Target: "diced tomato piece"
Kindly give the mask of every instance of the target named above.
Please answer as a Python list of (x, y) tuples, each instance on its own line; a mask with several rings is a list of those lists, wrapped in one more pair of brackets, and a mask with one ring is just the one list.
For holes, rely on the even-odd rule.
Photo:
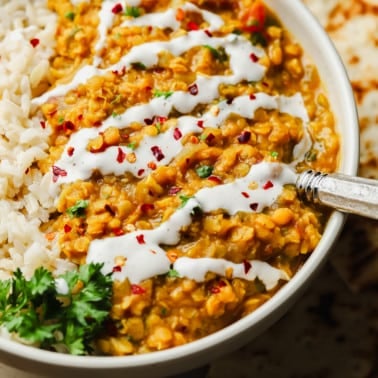
[(257, 1), (242, 15), (241, 19), (243, 24), (243, 30), (250, 33), (263, 31), (264, 27), (266, 18), (266, 9), (264, 5), (261, 1)]

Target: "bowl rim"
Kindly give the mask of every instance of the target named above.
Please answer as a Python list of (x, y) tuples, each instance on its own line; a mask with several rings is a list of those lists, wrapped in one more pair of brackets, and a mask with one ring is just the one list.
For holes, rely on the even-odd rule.
[[(317, 272), (322, 265), (341, 231), (347, 215), (334, 210), (328, 222), (323, 235), (317, 247), (300, 270), (271, 298), (252, 313), (215, 333), (184, 345), (161, 351), (153, 352), (141, 355), (119, 356), (76, 356), (37, 349), (0, 336), (0, 350), (8, 354), (35, 362), (60, 367), (94, 370), (102, 369), (124, 369), (150, 366), (184, 359), (207, 352), (220, 344), (228, 341), (257, 326), (276, 312), (280, 310), (286, 311), (288, 301), (306, 285)], [(288, 2), (282, 2), (282, 0), (265, 0), (265, 3), (281, 16), (276, 9), (284, 6), (290, 14), (295, 14), (300, 24), (312, 30), (319, 42), (332, 64), (331, 70), (335, 76), (333, 81), (339, 86), (340, 92), (344, 94), (345, 110), (346, 114), (344, 118), (353, 126), (349, 132), (342, 134), (342, 155), (339, 167), (339, 171), (346, 174), (355, 175), (358, 169), (359, 151), (359, 133), (357, 112), (353, 94), (346, 70), (338, 53), (332, 42), (320, 24), (305, 5), (299, 0), (292, 0)], [(291, 26), (283, 20), (285, 27), (291, 30)]]

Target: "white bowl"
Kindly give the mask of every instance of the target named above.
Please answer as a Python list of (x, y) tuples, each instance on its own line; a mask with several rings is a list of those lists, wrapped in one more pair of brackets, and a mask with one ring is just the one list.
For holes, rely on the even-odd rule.
[[(120, 377), (153, 377), (166, 376), (193, 369), (241, 346), (262, 332), (285, 313), (302, 292), (325, 261), (343, 226), (346, 215), (335, 211), (330, 218), (321, 241), (308, 260), (296, 275), (266, 303), (251, 314), (224, 329), (197, 341), (171, 349), (142, 355), (119, 357), (84, 357), (60, 354), (32, 348), (0, 337), (0, 359), (5, 363), (42, 376), (65, 377), (70, 375), (91, 378), (108, 375), (113, 378)], [(313, 60), (319, 71), (322, 81), (326, 86), (341, 138), (341, 158), (338, 171), (347, 174), (355, 175), (358, 167), (359, 153), (359, 128), (353, 94), (345, 69), (329, 37), (303, 4), (298, 0), (265, 0), (271, 9), (277, 13), (284, 24), (303, 47), (307, 55)]]

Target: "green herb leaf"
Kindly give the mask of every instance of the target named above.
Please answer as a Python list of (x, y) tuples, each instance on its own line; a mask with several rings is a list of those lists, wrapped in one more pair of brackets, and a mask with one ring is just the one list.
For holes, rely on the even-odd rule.
[(136, 148), (136, 142), (132, 142), (128, 144), (127, 147), (131, 149), (131, 150), (135, 150)]
[(71, 218), (79, 217), (83, 217), (85, 215), (85, 211), (89, 204), (89, 201), (87, 200), (78, 200), (75, 204), (75, 205), (67, 209), (66, 211)]
[(176, 278), (180, 277), (180, 276), (177, 270), (173, 269), (170, 269), (167, 274), (168, 277), (172, 278)]
[(13, 279), (6, 281), (0, 281), (0, 324), (6, 328), (9, 332), (17, 334), (20, 338), (41, 348), (50, 350), (58, 346), (64, 346), (69, 353), (80, 355), (92, 352), (92, 344), (103, 328), (104, 321), (108, 318), (111, 307), (112, 281), (110, 275), (105, 275), (101, 273), (102, 264), (83, 265), (76, 271), (70, 271), (59, 277), (65, 280), (69, 288), (68, 294), (63, 295), (57, 291), (56, 282), (50, 272), (44, 268), (38, 268), (31, 279), (27, 281), (19, 269), (14, 274)]
[(180, 195), (179, 198), (181, 201), (180, 208), (184, 207), (188, 201), (192, 198), (192, 196), (182, 195)]
[(156, 97), (164, 97), (166, 99), (170, 97), (173, 93), (173, 91), (163, 91), (155, 89), (153, 91), (153, 96)]
[(64, 117), (60, 116), (58, 119), (58, 125), (62, 125), (64, 121)]
[(228, 56), (224, 48), (222, 47), (216, 49), (213, 47), (209, 45), (204, 45), (202, 46), (210, 50), (211, 53), (215, 59), (221, 62), (227, 61), (228, 60)]
[(270, 154), (272, 158), (276, 158), (274, 159), (278, 158), (279, 154), (277, 151), (272, 151)]
[(203, 165), (199, 167), (196, 170), (197, 175), (201, 178), (205, 178), (209, 177), (212, 174), (213, 170), (213, 166)]
[(142, 70), (147, 68), (143, 63), (139, 62), (135, 62), (130, 65), (135, 69), (142, 69)]
[(75, 13), (71, 11), (69, 13), (68, 11), (65, 15), (65, 18), (70, 19), (68, 20), (73, 21), (75, 17)]
[(264, 47), (268, 46), (267, 45), (267, 41), (264, 35), (260, 32), (252, 32), (250, 36), (251, 43), (254, 45), (260, 45)]
[(141, 11), (140, 8), (133, 6), (126, 6), (126, 8), (124, 14), (127, 16), (136, 18), (140, 16), (141, 15)]

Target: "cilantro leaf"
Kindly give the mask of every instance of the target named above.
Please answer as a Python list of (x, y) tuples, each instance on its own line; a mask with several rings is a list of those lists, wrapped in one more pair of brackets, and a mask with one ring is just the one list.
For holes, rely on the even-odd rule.
[(205, 178), (209, 177), (212, 173), (213, 171), (213, 167), (211, 166), (206, 165), (202, 165), (196, 169), (196, 171), (197, 175), (201, 178)]
[(220, 47), (217, 49), (209, 45), (203, 45), (203, 47), (207, 48), (211, 53), (214, 58), (215, 59), (221, 62), (224, 62), (228, 60), (228, 56), (224, 48), (222, 47)]
[(15, 272), (12, 279), (7, 281), (0, 281), (0, 325), (4, 326), (9, 332), (17, 334), (20, 338), (41, 348), (51, 350), (58, 346), (63, 347), (70, 353), (79, 355), (88, 354), (92, 351), (93, 341), (102, 330), (104, 322), (109, 316), (109, 312), (111, 308), (112, 282), (110, 275), (105, 275), (101, 273), (102, 264), (81, 265), (77, 271), (70, 271), (58, 277), (65, 280), (69, 289), (67, 294), (58, 293), (55, 280), (50, 272), (44, 268), (38, 268), (30, 280), (26, 280), (22, 273), (19, 269)]
[(170, 269), (167, 274), (168, 277), (172, 278), (176, 278), (180, 277), (180, 275), (178, 271), (174, 269)]
[(156, 89), (154, 89), (153, 92), (153, 96), (156, 97), (165, 97), (163, 98), (168, 99), (173, 93), (173, 91), (163, 91)]
[(78, 200), (75, 204), (75, 205), (71, 207), (66, 210), (67, 214), (72, 218), (79, 217), (83, 217), (85, 214), (85, 210), (88, 206), (89, 205), (89, 201), (87, 200)]
[(141, 9), (135, 6), (127, 6), (124, 13), (127, 16), (136, 18), (140, 16), (141, 14)]
[(180, 208), (184, 207), (188, 201), (192, 198), (192, 196), (182, 195), (180, 195), (179, 198), (181, 201)]

